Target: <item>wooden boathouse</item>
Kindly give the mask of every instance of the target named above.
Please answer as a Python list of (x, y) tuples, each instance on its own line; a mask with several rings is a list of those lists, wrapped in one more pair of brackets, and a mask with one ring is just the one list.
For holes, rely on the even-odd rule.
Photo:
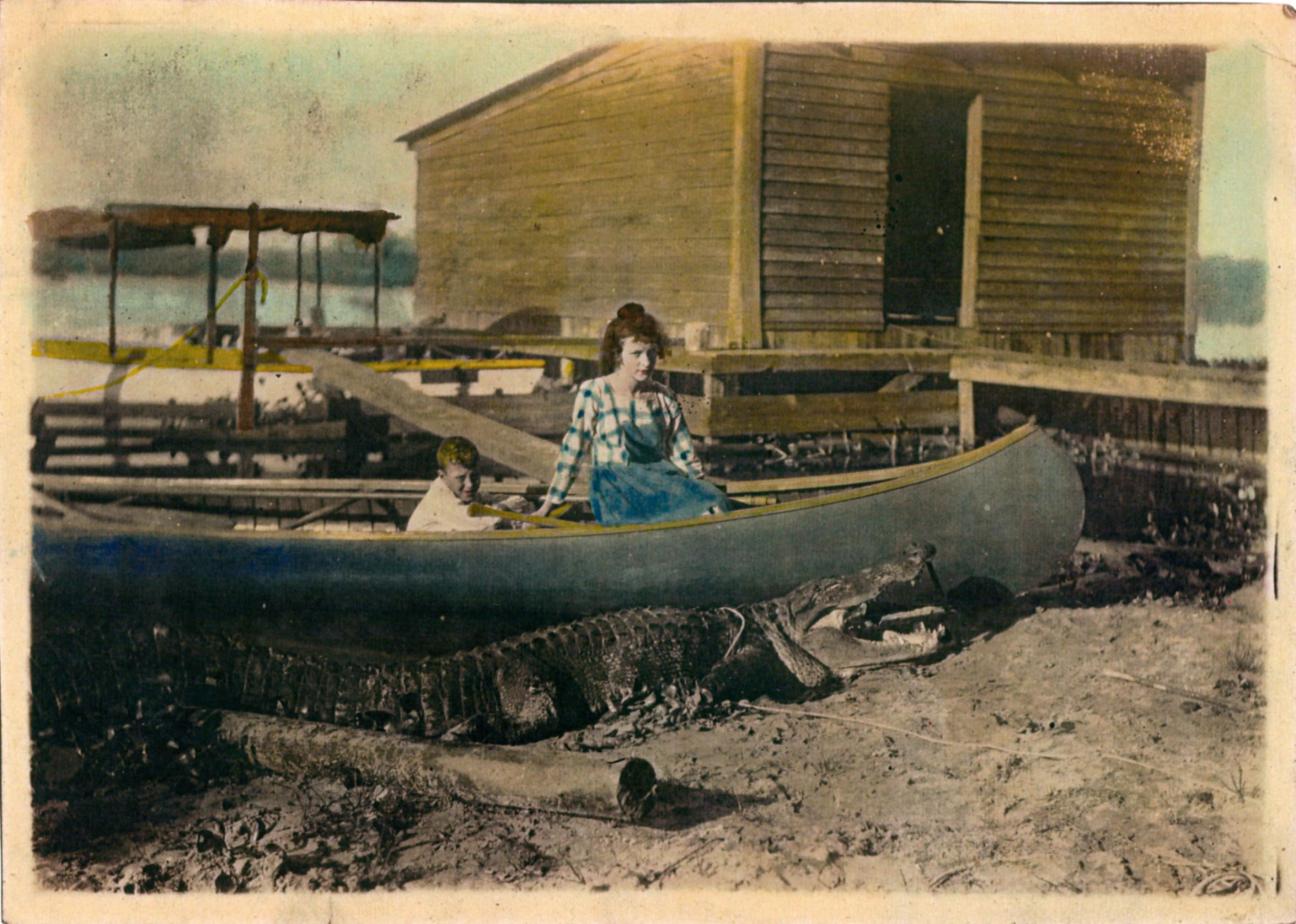
[[(689, 347), (663, 364), (678, 391), (691, 394), (690, 423), (702, 435), (961, 425), (968, 443), (975, 428), (973, 381), (1075, 392), (1094, 379), (1113, 400), (1212, 402), (1247, 409), (1232, 421), (1232, 442), (1250, 451), (1263, 451), (1263, 389), (1256, 375), (1211, 370), (1196, 388), (1177, 388), (1198, 366), (1163, 367), (1191, 359), (1196, 325), (1193, 291), (1205, 49), (1179, 46), (880, 45), (636, 42), (588, 49), (401, 136), (418, 163), (416, 317), (446, 317), (451, 328), (485, 332), (500, 346), (586, 359), (612, 308), (626, 299), (642, 301)], [(1132, 434), (1165, 441), (1169, 423), (1148, 418)]]
[(635, 43), (585, 51), (401, 137), (418, 158), (418, 309), (478, 329), (509, 315), (528, 316), (555, 335), (596, 336), (615, 302), (636, 296), (676, 329), (704, 322), (712, 345), (722, 348), (875, 346), (906, 342), (889, 329), (958, 326), (993, 344), (1070, 337), (1072, 355), (1174, 359), (1192, 328), (1184, 309), (1197, 128), (1193, 94), (1204, 74), (1202, 49), (1131, 50), (1018, 46), (877, 46)]

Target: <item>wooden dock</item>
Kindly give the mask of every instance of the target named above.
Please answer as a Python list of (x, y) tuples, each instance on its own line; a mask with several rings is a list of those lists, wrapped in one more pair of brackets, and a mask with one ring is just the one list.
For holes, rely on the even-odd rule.
[[(1023, 404), (1051, 425), (1072, 427), (1101, 436), (1109, 433), (1134, 451), (1157, 451), (1181, 458), (1213, 462), (1240, 462), (1262, 468), (1267, 439), (1266, 372), (1179, 364), (1084, 359), (989, 351), (970, 351), (953, 357), (949, 377), (958, 382), (960, 441), (963, 446), (973, 446), (977, 440), (978, 392), (1012, 389)], [(1073, 400), (1061, 408), (1038, 395), (1084, 396), (1082, 409)]]

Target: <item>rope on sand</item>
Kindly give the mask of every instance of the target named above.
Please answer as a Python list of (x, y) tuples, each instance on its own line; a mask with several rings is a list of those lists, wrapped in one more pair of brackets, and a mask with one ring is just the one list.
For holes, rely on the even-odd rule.
[[(808, 710), (799, 710), (757, 705), (744, 700), (737, 703), (740, 707), (760, 712), (806, 718), (815, 718), (860, 725), (912, 737), (945, 747), (956, 747), (977, 750), (990, 750), (1030, 759), (1055, 760), (1068, 760), (1072, 755), (1014, 749), (983, 742), (949, 740), (870, 720)], [(1104, 759), (1133, 766), (1189, 784), (1214, 791), (1223, 791), (1220, 784), (1182, 775), (1151, 764), (1103, 751), (1090, 750), (1091, 754)]]
[(913, 737), (943, 746), (992, 750), (1026, 758), (1056, 760), (1063, 760), (1065, 756), (1044, 752), (1018, 750), (981, 742), (954, 741), (935, 737), (895, 726), (856, 717), (850, 717), (808, 710), (796, 710), (778, 707), (756, 705), (745, 700), (738, 702), (738, 706), (754, 711), (808, 718), (815, 718), (861, 725), (899, 734)]

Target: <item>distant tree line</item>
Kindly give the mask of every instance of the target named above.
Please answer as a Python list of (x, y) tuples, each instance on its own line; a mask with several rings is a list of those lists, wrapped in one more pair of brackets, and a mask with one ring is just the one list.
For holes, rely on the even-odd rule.
[[(122, 276), (146, 276), (207, 277), (209, 249), (200, 245), (123, 251), (119, 252), (118, 271)], [(357, 244), (350, 236), (333, 235), (322, 239), (322, 275), (324, 283), (354, 286), (372, 286), (374, 267), (373, 250)], [(39, 241), (34, 249), (33, 270), (39, 275), (57, 278), (75, 274), (109, 274), (109, 260), (107, 250), (82, 250)], [(383, 251), (383, 288), (412, 286), (417, 267), (417, 256), (413, 240), (390, 234), (381, 244)], [(259, 254), (258, 265), (268, 277), (279, 280), (296, 280), (296, 248), (263, 247)], [(232, 279), (242, 274), (246, 264), (246, 252), (237, 247), (225, 247), (218, 253), (218, 274), (220, 279)], [(308, 235), (302, 242), (303, 280), (313, 284), (315, 280), (315, 250), (313, 236)]]
[(1220, 256), (1209, 256), (1201, 259), (1198, 266), (1196, 299), (1200, 318), (1208, 322), (1222, 324), (1255, 325), (1264, 319), (1267, 270), (1265, 262), (1258, 260), (1243, 260)]

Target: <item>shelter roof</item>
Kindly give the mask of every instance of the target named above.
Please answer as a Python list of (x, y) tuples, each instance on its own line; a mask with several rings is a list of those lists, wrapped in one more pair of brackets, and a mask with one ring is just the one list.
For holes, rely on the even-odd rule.
[[(249, 208), (169, 205), (163, 204), (111, 204), (102, 209), (59, 208), (36, 212), (28, 217), (29, 228), (36, 241), (48, 241), (83, 249), (107, 249), (111, 223), (117, 222), (118, 245), (122, 250), (195, 244), (194, 228), (201, 226), (210, 228), (218, 241), (223, 244), (232, 231), (250, 229)], [(258, 231), (280, 230), (292, 234), (321, 232), (349, 234), (367, 245), (383, 240), (387, 223), (400, 216), (383, 210), (360, 211), (260, 208), (257, 221)]]

